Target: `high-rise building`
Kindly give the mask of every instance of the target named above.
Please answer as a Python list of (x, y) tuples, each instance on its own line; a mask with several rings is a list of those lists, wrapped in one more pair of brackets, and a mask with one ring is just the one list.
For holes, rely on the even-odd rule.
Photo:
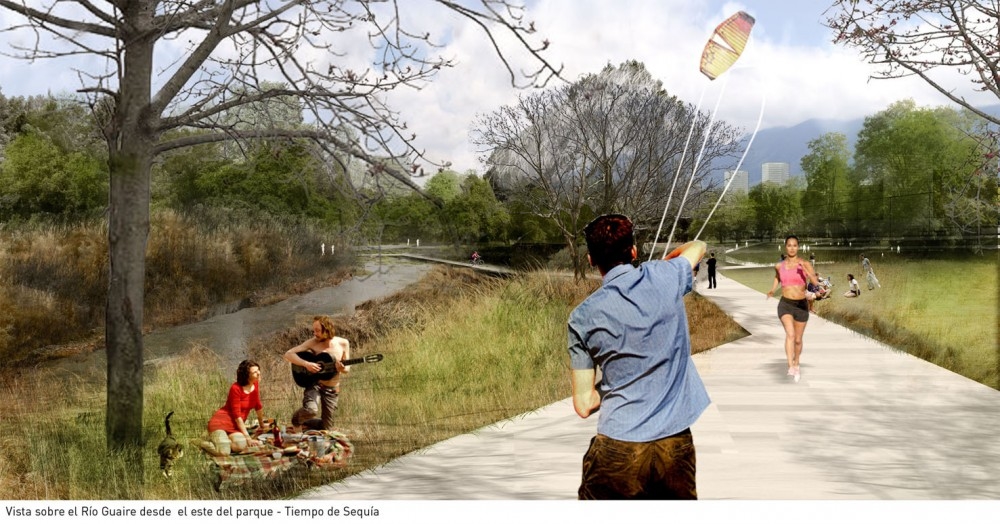
[(728, 190), (730, 192), (740, 192), (747, 193), (749, 190), (749, 173), (745, 170), (732, 171), (731, 169), (724, 172), (724, 184), (730, 184), (729, 180), (734, 178)]
[(784, 162), (767, 162), (761, 164), (761, 183), (771, 182), (779, 185), (783, 185), (788, 181), (790, 169), (788, 163)]

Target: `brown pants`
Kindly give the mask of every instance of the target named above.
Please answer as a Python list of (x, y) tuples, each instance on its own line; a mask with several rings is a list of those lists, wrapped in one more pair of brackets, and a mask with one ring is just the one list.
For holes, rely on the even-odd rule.
[(690, 429), (653, 442), (629, 442), (621, 441), (599, 434), (592, 439), (590, 447), (584, 457), (582, 482), (578, 494), (580, 500), (593, 499), (697, 499), (695, 450), (691, 433)]

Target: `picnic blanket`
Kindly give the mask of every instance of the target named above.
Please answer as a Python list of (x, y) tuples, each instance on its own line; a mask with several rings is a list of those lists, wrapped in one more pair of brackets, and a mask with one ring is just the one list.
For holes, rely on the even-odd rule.
[(287, 447), (283, 449), (274, 446), (269, 435), (265, 435), (259, 447), (251, 452), (220, 457), (206, 454), (213, 462), (216, 471), (215, 488), (218, 492), (228, 486), (254, 480), (263, 480), (270, 479), (299, 467), (305, 469), (335, 469), (345, 466), (353, 453), (353, 446), (346, 434), (336, 431), (310, 431), (300, 435), (290, 435), (285, 438)]

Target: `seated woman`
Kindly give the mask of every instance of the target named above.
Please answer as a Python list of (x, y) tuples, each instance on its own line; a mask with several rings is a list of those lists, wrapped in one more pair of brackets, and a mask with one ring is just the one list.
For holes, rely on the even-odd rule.
[(847, 275), (849, 283), (849, 290), (843, 294), (844, 296), (849, 298), (858, 297), (861, 293), (859, 284), (852, 273)]
[(230, 387), (225, 405), (212, 416), (208, 423), (209, 442), (202, 441), (199, 445), (205, 451), (215, 456), (227, 456), (233, 452), (240, 453), (256, 445), (256, 441), (252, 440), (246, 426), (246, 418), (251, 410), (256, 411), (258, 421), (264, 421), (259, 390), (260, 370), (259, 365), (252, 360), (245, 360), (238, 365), (236, 382)]

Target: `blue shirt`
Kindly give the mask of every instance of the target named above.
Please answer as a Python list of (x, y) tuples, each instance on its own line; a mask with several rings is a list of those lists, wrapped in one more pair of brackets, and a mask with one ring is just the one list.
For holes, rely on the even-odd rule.
[(591, 369), (600, 364), (603, 376), (599, 389), (602, 397), (597, 433), (619, 440), (633, 442), (651, 442), (690, 428), (711, 401), (691, 359), (690, 340), (683, 297), (692, 288), (692, 271), (687, 259), (677, 258), (668, 261), (652, 261), (635, 268), (627, 264), (615, 267), (605, 275), (602, 287), (586, 299), (571, 313), (568, 324), (568, 346), (572, 369)]

